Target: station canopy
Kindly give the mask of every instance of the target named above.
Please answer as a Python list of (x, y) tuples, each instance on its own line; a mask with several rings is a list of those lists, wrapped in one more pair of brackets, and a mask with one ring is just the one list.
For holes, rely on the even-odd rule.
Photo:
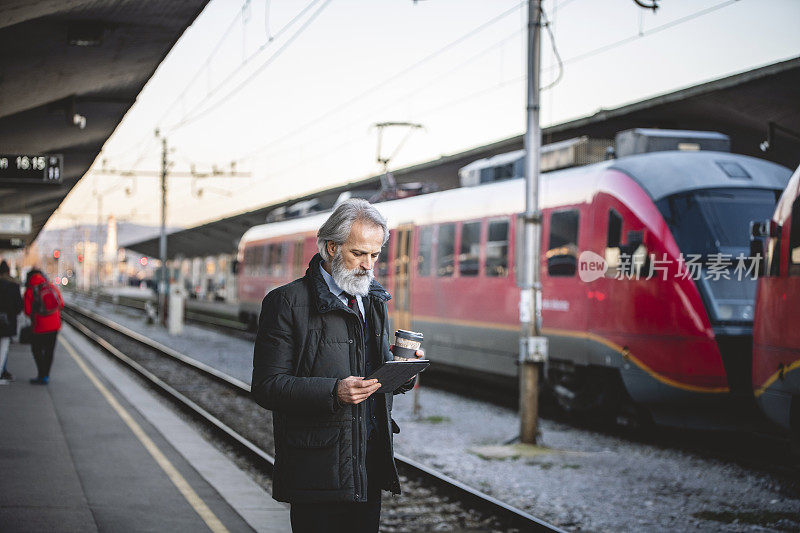
[[(792, 59), (608, 110), (601, 110), (590, 116), (544, 128), (542, 142), (546, 144), (583, 136), (600, 139), (613, 139), (617, 132), (633, 128), (683, 129), (719, 132), (731, 136), (731, 152), (754, 156), (773, 161), (793, 169), (800, 163), (800, 57)], [(322, 209), (331, 208), (341, 192), (378, 189), (381, 177), (377, 175), (369, 178), (236, 215), (168, 235), (168, 258), (184, 257), (189, 258), (235, 253), (239, 239), (249, 227), (265, 223), (270, 214), (300, 202), (316, 200)], [(519, 135), (501, 141), (394, 171), (393, 175), (398, 184), (417, 182), (432, 183), (442, 190), (459, 186), (458, 169), (476, 160), (523, 148), (523, 136)], [(155, 238), (128, 245), (128, 249), (157, 258), (159, 240)], [(768, 139), (770, 147), (764, 152), (760, 146)]]
[[(63, 157), (57, 183), (0, 183), (0, 213), (31, 215), (30, 233), (17, 237), (26, 245), (32, 243), (48, 219), (89, 168), (146, 83), (185, 30), (201, 12), (209, 0), (146, 0), (121, 2), (116, 0), (62, 0), (56, 1), (0, 0), (0, 154), (13, 157), (0, 157), (0, 166), (13, 165), (16, 158), (26, 157), (25, 164), (34, 156), (57, 154)], [(8, 241), (5, 235), (0, 235), (0, 243)]]

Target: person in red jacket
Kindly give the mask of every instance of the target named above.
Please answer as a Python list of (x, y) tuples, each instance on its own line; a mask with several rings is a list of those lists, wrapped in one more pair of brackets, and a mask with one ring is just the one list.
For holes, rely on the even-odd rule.
[(33, 384), (46, 385), (49, 381), (49, 376), (58, 332), (61, 327), (61, 310), (63, 306), (63, 300), (58, 288), (50, 283), (41, 271), (34, 269), (29, 273), (24, 298), (24, 311), (32, 319), (32, 351), (37, 366), (38, 376), (29, 380)]

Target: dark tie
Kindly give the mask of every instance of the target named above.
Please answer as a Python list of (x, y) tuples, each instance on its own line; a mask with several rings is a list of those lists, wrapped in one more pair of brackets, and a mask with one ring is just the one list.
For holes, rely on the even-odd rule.
[(357, 315), (362, 322), (364, 320), (359, 307), (357, 300), (355, 296), (343, 291), (342, 293), (346, 298), (348, 303), (348, 307), (356, 312)]

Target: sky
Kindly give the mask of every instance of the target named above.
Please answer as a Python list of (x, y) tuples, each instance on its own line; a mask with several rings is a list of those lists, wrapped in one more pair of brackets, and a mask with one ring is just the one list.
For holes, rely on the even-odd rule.
[[(527, 2), (499, 0), (212, 0), (166, 57), (104, 147), (98, 159), (46, 225), (50, 228), (98, 220), (97, 192), (102, 196), (102, 215), (143, 224), (160, 223), (159, 179), (146, 175), (128, 179), (102, 170), (154, 172), (160, 169), (162, 142), (153, 135), (156, 129), (167, 139), (171, 172), (182, 173), (233, 169), (248, 176), (168, 179), (168, 226), (189, 227), (379, 173), (376, 123), (389, 121), (419, 123), (422, 129), (392, 128), (385, 130), (382, 156), (392, 155), (389, 168), (401, 168), (520, 134), (525, 130), (526, 44)], [(552, 125), (800, 55), (800, 0), (661, 0), (657, 12), (641, 9), (631, 0), (544, 0), (550, 32), (542, 34), (542, 87), (553, 85), (542, 92), (542, 126)], [(560, 70), (552, 42), (562, 61)]]

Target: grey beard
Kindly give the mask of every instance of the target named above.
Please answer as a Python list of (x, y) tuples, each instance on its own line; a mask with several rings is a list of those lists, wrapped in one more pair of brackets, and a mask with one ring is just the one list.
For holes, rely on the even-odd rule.
[(373, 270), (364, 271), (358, 267), (351, 270), (345, 267), (343, 260), (338, 250), (333, 259), (331, 268), (332, 272), (332, 276), (337, 285), (344, 291), (355, 296), (367, 296), (370, 285), (374, 277)]

